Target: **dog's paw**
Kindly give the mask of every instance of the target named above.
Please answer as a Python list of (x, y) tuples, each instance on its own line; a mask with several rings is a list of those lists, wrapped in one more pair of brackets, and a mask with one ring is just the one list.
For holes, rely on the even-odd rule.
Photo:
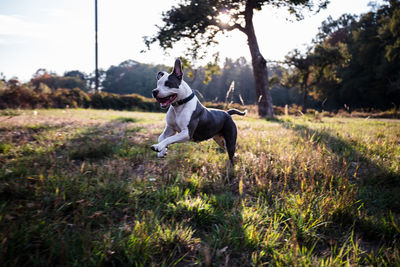
[(159, 151), (158, 145), (159, 144), (153, 144), (151, 147), (152, 150), (158, 152), (162, 151), (160, 149)]
[(166, 150), (166, 147), (159, 144), (155, 144), (151, 146), (151, 149), (154, 151), (159, 152), (163, 152), (161, 151)]
[(160, 158), (164, 158), (167, 154), (167, 148), (164, 149), (160, 152), (157, 153), (157, 156)]

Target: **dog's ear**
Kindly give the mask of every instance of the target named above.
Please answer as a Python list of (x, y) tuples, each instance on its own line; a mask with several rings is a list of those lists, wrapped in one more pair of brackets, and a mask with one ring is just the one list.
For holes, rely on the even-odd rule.
[(164, 74), (164, 72), (160, 71), (157, 73), (157, 80), (159, 80)]
[(180, 80), (182, 80), (183, 75), (181, 63), (180, 59), (176, 59), (174, 66), (174, 68), (172, 74), (173, 74)]

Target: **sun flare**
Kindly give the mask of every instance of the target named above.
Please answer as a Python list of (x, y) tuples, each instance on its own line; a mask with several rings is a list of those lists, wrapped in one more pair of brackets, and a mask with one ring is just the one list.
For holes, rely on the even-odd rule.
[(231, 18), (231, 16), (227, 13), (220, 13), (218, 17), (217, 17), (220, 22), (220, 23), (224, 24), (228, 24), (230, 22)]

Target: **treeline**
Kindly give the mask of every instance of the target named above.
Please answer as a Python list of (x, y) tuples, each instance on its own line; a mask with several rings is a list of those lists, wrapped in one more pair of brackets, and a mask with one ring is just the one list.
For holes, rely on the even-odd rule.
[[(254, 82), (251, 65), (244, 57), (234, 60), (227, 57), (222, 66), (213, 74), (207, 74), (207, 67), (199, 67), (195, 69), (186, 69), (184, 80), (195, 90), (198, 96), (202, 101), (215, 102), (231, 102), (248, 105), (249, 104), (255, 104), (257, 100), (255, 95)], [(120, 94), (136, 93), (147, 97), (151, 97), (151, 91), (156, 87), (156, 73), (161, 70), (167, 71), (171, 71), (171, 66), (143, 64), (132, 60), (127, 60), (116, 66), (111, 66), (104, 74), (102, 82), (103, 91)], [(295, 104), (301, 104), (301, 96), (296, 88), (289, 89), (277, 83), (271, 87), (274, 104), (280, 106)], [(271, 76), (283, 77), (285, 69), (278, 65), (273, 65), (268, 69)]]

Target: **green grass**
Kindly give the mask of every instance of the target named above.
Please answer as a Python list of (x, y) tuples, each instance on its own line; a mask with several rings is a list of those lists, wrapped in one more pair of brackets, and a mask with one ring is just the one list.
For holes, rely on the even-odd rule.
[(222, 153), (214, 142), (174, 144), (170, 147), (166, 158), (160, 160), (150, 148), (164, 128), (164, 114), (155, 113), (79, 110), (8, 111), (0, 115), (0, 260), (3, 266), (91, 266), (114, 265), (137, 266), (161, 265), (166, 266), (210, 265), (217, 266), (290, 266), (294, 265), (313, 266), (367, 265), (396, 266), (400, 264), (400, 121), (347, 118), (304, 117), (279, 117), (273, 120), (258, 119), (254, 116), (235, 117), (239, 131), (235, 170), (229, 169), (227, 153)]

